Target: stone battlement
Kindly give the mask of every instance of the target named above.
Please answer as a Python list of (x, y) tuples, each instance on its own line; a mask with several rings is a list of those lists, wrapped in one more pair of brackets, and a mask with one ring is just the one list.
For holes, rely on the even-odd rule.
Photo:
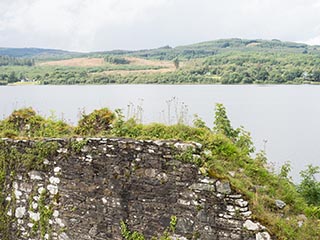
[[(264, 226), (251, 220), (251, 213), (249, 204), (242, 196), (231, 188), (228, 182), (204, 176), (195, 165), (179, 159), (179, 155), (189, 148), (193, 149), (192, 157), (201, 158), (204, 153), (200, 144), (171, 141), (151, 141), (113, 138), (92, 138), (88, 139), (58, 139), (42, 140), (55, 143), (57, 147), (54, 154), (43, 160), (43, 168), (34, 170), (22, 167), (16, 168), (14, 176), (7, 176), (4, 191), (6, 195), (7, 216), (14, 220), (7, 224), (10, 231), (9, 239), (57, 239), (61, 240), (122, 239), (120, 228), (120, 221), (125, 221), (130, 229), (141, 232), (149, 239), (153, 236), (160, 234), (169, 226), (171, 216), (177, 216), (177, 223), (174, 239), (266, 239), (271, 239)], [(23, 152), (25, 148), (33, 148), (35, 141), (2, 139), (6, 146)]]

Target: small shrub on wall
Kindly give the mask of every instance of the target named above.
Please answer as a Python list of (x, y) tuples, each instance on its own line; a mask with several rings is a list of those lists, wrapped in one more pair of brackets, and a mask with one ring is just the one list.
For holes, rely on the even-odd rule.
[(87, 115), (83, 114), (81, 119), (80, 119), (77, 127), (75, 130), (76, 134), (89, 136), (91, 135), (95, 135), (100, 134), (107, 131), (111, 129), (112, 124), (115, 119), (115, 114), (107, 108), (101, 108), (103, 109), (95, 110), (91, 113)]

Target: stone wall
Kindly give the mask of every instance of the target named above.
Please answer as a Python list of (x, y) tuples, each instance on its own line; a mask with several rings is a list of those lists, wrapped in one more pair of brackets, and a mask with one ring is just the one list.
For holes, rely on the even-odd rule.
[[(149, 239), (155, 235), (159, 235), (169, 226), (171, 216), (177, 216), (176, 232), (172, 239), (270, 239), (269, 235), (263, 226), (251, 220), (251, 214), (248, 203), (243, 197), (231, 188), (228, 182), (203, 176), (195, 165), (178, 160), (181, 152), (191, 146), (194, 150), (194, 158), (200, 157), (201, 147), (198, 143), (190, 144), (175, 142), (151, 141), (139, 141), (128, 139), (103, 139), (97, 138), (84, 140), (80, 139), (73, 139), (65, 140), (61, 139), (47, 140), (57, 142), (59, 147), (54, 156), (43, 160), (46, 170), (41, 171), (18, 169), (14, 176), (8, 177), (5, 189), (6, 194), (7, 215), (12, 217), (13, 221), (9, 224), (10, 232), (9, 239), (54, 239), (65, 240), (72, 239), (76, 240), (97, 239), (122, 239), (120, 228), (120, 221), (124, 219), (130, 230), (140, 231)], [(17, 141), (6, 139), (6, 144), (13, 148), (21, 149), (33, 144), (29, 141)], [(3, 239), (4, 234), (0, 232), (0, 238)]]

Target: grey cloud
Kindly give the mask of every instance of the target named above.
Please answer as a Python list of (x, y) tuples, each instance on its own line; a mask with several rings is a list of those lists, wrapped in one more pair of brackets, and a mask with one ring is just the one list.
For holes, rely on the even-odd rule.
[(271, 0), (226, 0), (222, 1), (214, 0), (93, 0), (29, 0), (25, 1), (19, 0), (1, 0), (0, 5), (0, 46), (23, 47), (27, 46), (57, 48), (85, 51), (119, 49), (136, 49), (157, 47), (169, 44), (173, 46), (222, 38), (236, 37), (245, 38), (259, 38), (268, 39), (277, 38), (282, 40), (308, 42), (315, 44), (320, 44), (320, 0), (285, 0), (281, 1)]

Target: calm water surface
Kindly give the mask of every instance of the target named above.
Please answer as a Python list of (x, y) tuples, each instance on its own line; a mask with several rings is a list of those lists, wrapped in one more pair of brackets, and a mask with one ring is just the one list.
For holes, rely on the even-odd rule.
[[(297, 181), (301, 169), (305, 168), (306, 164), (320, 165), (320, 86), (301, 85), (297, 86), (282, 85), (278, 86), (267, 86), (245, 85), (236, 86), (222, 85), (114, 85), (98, 86), (87, 85), (83, 86), (0, 86), (0, 108), (1, 118), (8, 116), (14, 109), (31, 106), (41, 114), (48, 117), (53, 111), (57, 117), (66, 119), (70, 123), (75, 124), (79, 117), (79, 112), (84, 110), (89, 112), (97, 108), (108, 107), (112, 109), (122, 108), (125, 114), (131, 115), (140, 105), (143, 110), (143, 122), (174, 122), (176, 118), (176, 113), (187, 112), (187, 119), (191, 124), (193, 114), (198, 114), (211, 128), (213, 120), (214, 104), (218, 102), (225, 105), (232, 123), (234, 127), (244, 126), (252, 135), (257, 150), (265, 149), (269, 160), (278, 167), (287, 161), (291, 162), (293, 168), (292, 173), (293, 178)], [(187, 109), (182, 107), (186, 105)]]

